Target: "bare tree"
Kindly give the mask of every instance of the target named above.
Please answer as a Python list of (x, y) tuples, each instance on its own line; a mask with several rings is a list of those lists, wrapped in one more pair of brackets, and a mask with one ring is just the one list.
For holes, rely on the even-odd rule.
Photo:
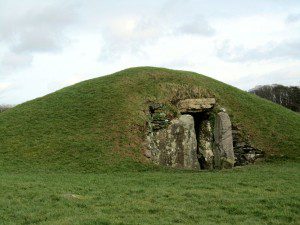
[(259, 86), (249, 91), (251, 93), (253, 93), (261, 97), (269, 100), (273, 102), (281, 105), (294, 111), (299, 112), (300, 112), (300, 87), (294, 86), (286, 86), (275, 84), (271, 85), (267, 85)]
[(12, 105), (11, 105), (4, 104), (0, 105), (0, 113), (5, 111), (13, 107)]

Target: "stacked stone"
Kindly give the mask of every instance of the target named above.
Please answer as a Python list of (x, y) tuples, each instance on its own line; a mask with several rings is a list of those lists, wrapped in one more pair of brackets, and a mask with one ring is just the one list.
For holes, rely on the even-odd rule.
[(164, 111), (164, 105), (162, 104), (154, 103), (149, 106), (150, 115), (151, 115), (150, 127), (155, 131), (166, 128), (170, 123), (170, 121), (167, 117), (166, 113)]
[(242, 137), (239, 130), (235, 127), (232, 131), (233, 140), (233, 144), (235, 159), (235, 166), (242, 166), (246, 165), (250, 163), (254, 163), (256, 161), (261, 158), (264, 158), (264, 152), (258, 149), (251, 146), (248, 142), (249, 141), (245, 141)]

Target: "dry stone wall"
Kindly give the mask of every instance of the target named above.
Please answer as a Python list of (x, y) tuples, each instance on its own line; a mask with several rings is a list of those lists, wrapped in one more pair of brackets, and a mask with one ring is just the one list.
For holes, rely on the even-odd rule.
[(232, 128), (233, 143), (235, 158), (235, 165), (233, 166), (244, 166), (264, 159), (265, 155), (264, 152), (258, 149), (253, 147), (249, 141), (250, 140), (244, 139), (241, 131), (238, 127), (234, 126)]

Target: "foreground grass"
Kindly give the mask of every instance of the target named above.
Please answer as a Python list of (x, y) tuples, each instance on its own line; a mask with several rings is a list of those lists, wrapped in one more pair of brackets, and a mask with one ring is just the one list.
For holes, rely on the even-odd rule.
[(0, 224), (151, 224), (299, 224), (300, 204), (299, 163), (293, 162), (277, 162), (238, 168), (229, 171), (211, 172), (163, 171), (98, 174), (46, 173), (22, 173), (0, 172)]

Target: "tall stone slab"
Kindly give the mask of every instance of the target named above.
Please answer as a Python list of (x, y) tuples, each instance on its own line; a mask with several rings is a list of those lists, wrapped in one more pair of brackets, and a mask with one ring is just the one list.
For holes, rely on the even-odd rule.
[(197, 155), (197, 143), (194, 125), (194, 118), (190, 115), (182, 115), (177, 119), (172, 120), (170, 125), (167, 128), (156, 131), (147, 136), (148, 142), (148, 147), (151, 153), (151, 158), (156, 164), (178, 168), (183, 168), (195, 170), (200, 170)]
[(229, 115), (225, 112), (219, 112), (216, 116), (214, 131), (214, 153), (215, 167), (220, 169), (225, 168), (231, 168), (234, 166), (235, 160), (233, 147), (233, 143), (232, 132), (231, 123)]
[(200, 128), (199, 132), (198, 149), (200, 156), (199, 158), (201, 169), (210, 169), (210, 170), (214, 168), (214, 163), (213, 144), (213, 135), (211, 125), (209, 120), (203, 120), (205, 121), (201, 121)]

